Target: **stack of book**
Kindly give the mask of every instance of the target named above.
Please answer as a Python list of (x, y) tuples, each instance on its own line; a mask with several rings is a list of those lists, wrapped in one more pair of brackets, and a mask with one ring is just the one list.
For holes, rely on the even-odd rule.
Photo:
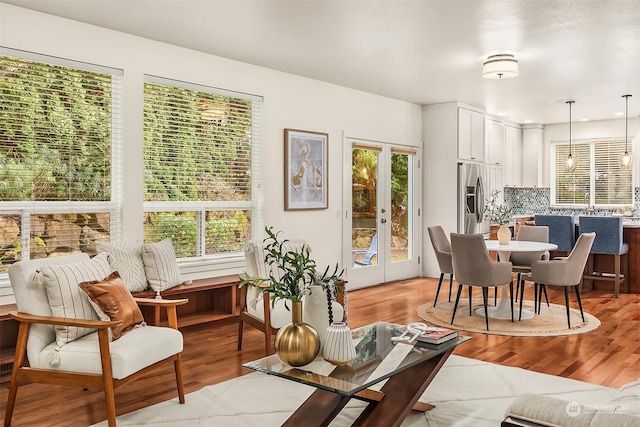
[(458, 331), (446, 328), (436, 327), (431, 327), (426, 329), (423, 333), (419, 335), (416, 339), (418, 342), (423, 343), (434, 345), (441, 344), (457, 337), (458, 337)]

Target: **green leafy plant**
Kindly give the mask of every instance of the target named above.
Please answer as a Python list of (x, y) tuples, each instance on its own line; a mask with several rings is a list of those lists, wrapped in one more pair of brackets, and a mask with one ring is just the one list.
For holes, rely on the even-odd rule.
[(516, 210), (519, 205), (519, 198), (513, 205), (509, 205), (506, 203), (501, 203), (499, 196), (501, 192), (498, 189), (491, 192), (490, 196), (487, 200), (484, 209), (484, 217), (493, 224), (506, 225), (512, 221)]
[(245, 279), (241, 281), (240, 286), (262, 282), (269, 285), (263, 289), (270, 294), (273, 306), (277, 300), (284, 299), (296, 302), (301, 301), (303, 296), (310, 293), (310, 287), (317, 284), (325, 291), (332, 282), (340, 286), (344, 270), (339, 271), (338, 263), (331, 273), (328, 265), (322, 274), (317, 273), (317, 264), (310, 256), (310, 249), (307, 245), (303, 246), (301, 251), (288, 250), (287, 239), (280, 240), (280, 232), (274, 232), (272, 227), (265, 227), (265, 231), (268, 237), (264, 239), (265, 259), (265, 264), (269, 265), (273, 270), (278, 270), (282, 273), (279, 278), (271, 274), (266, 278), (245, 275)]

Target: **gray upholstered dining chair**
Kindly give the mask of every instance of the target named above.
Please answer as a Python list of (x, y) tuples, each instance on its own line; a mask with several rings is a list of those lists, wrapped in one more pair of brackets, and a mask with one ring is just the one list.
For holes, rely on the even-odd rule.
[(581, 315), (584, 323), (584, 317), (580, 295), (579, 285), (582, 279), (584, 269), (596, 235), (595, 233), (584, 233), (579, 236), (573, 249), (568, 257), (551, 260), (534, 261), (531, 266), (531, 279), (536, 283), (540, 284), (564, 287), (565, 300), (567, 316), (568, 327), (571, 328), (570, 317), (569, 292), (570, 287), (574, 288)]
[[(524, 289), (525, 281), (529, 278), (529, 274), (531, 270), (531, 265), (534, 261), (541, 260), (549, 260), (549, 251), (542, 251), (540, 252), (512, 252), (510, 258), (512, 265), (512, 271), (517, 273), (516, 292), (516, 302), (518, 297), (518, 292), (520, 292), (520, 314), (522, 311), (522, 301), (524, 297)], [(549, 226), (534, 226), (522, 225), (519, 228), (516, 240), (520, 241), (549, 242)], [(534, 308), (536, 312), (540, 312), (537, 308), (538, 294), (538, 289), (545, 294), (547, 305), (549, 305), (548, 297), (544, 286), (539, 286), (534, 283)]]
[(459, 285), (453, 311), (451, 324), (453, 324), (462, 289), (465, 284), (469, 287), (469, 312), (471, 316), (472, 296), (472, 287), (477, 286), (482, 288), (486, 325), (488, 331), (489, 329), (488, 302), (488, 288), (509, 284), (511, 301), (511, 320), (514, 321), (513, 304), (513, 287), (512, 266), (511, 262), (503, 262), (491, 261), (482, 234), (465, 234), (451, 233), (452, 262), (455, 278)]
[[(621, 282), (624, 286), (624, 293), (628, 292), (628, 255), (629, 249), (628, 244), (623, 242), (623, 229), (622, 218), (616, 217), (603, 217), (579, 216), (579, 229), (580, 233), (591, 232), (596, 232), (596, 237), (591, 249), (591, 253), (587, 261), (587, 267), (583, 279), (584, 281), (603, 280), (614, 281), (614, 297), (618, 299), (620, 286)], [(609, 274), (602, 274), (606, 272), (594, 272), (594, 265), (593, 254), (614, 255), (614, 266), (613, 277)]]
[(434, 308), (436, 305), (445, 273), (449, 275), (449, 301), (451, 301), (451, 297), (453, 280), (454, 275), (452, 263), (451, 245), (442, 227), (440, 226), (428, 226), (428, 231), (436, 256), (440, 271), (440, 274), (434, 302)]

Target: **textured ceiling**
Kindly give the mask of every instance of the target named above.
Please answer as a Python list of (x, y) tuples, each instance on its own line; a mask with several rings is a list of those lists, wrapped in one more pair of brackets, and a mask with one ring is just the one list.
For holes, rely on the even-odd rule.
[[(624, 110), (623, 94), (632, 93), (629, 105), (630, 116), (640, 116), (640, 0), (506, 0), (320, 1), (234, 0), (2, 0), (8, 3), (208, 53), (419, 104), (459, 101), (485, 108), (491, 114), (505, 113), (506, 119), (516, 122), (555, 123), (568, 121), (567, 99), (575, 99), (573, 119), (609, 119)], [(482, 63), (489, 54), (513, 53), (519, 61), (520, 76), (507, 80), (486, 80), (481, 77)]]

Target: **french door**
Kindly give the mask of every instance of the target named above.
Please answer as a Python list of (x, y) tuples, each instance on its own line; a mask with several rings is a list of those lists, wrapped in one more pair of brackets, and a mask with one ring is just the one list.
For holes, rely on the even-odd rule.
[(420, 248), (421, 240), (419, 210), (420, 163), (417, 148), (357, 139), (346, 137), (345, 142), (345, 171), (344, 205), (348, 207), (344, 217), (344, 259), (350, 290), (401, 279), (419, 276)]

